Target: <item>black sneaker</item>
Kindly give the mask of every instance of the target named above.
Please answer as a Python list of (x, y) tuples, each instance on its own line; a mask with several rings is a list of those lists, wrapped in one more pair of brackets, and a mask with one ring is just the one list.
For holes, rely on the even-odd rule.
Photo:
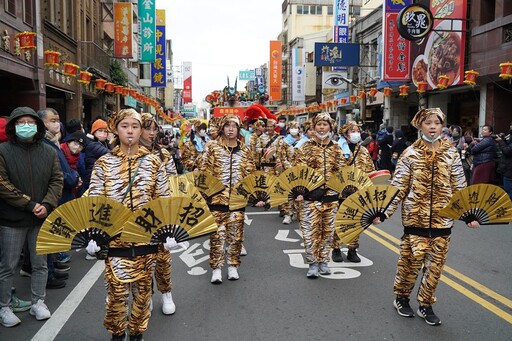
[(126, 337), (126, 334), (124, 333), (121, 335), (112, 335), (111, 341), (125, 341)]
[(57, 279), (62, 280), (67, 280), (69, 278), (69, 274), (67, 273), (54, 272), (53, 276)]
[(70, 267), (64, 264), (58, 263), (59, 262), (54, 262), (54, 266), (55, 272), (57, 272), (61, 273), (66, 272), (70, 270)]
[(356, 250), (354, 249), (348, 249), (347, 256), (347, 260), (354, 263), (358, 263), (362, 261), (361, 260), (357, 254)]
[(66, 286), (66, 282), (63, 280), (58, 279), (54, 277), (51, 277), (47, 279), (46, 289), (58, 289), (63, 288)]
[(332, 258), (333, 262), (343, 262), (343, 258), (341, 250), (337, 248), (333, 248), (332, 251)]
[(130, 335), (130, 336), (129, 340), (132, 341), (144, 341), (142, 337), (142, 334), (137, 334), (139, 335)]
[(399, 315), (405, 317), (413, 317), (415, 316), (414, 312), (410, 306), (409, 303), (409, 298), (405, 297), (401, 297), (397, 296), (395, 300), (393, 301), (393, 305), (396, 309)]
[(417, 311), (417, 314), (424, 319), (427, 324), (434, 326), (439, 325), (441, 324), (441, 320), (435, 315), (431, 306), (420, 306)]

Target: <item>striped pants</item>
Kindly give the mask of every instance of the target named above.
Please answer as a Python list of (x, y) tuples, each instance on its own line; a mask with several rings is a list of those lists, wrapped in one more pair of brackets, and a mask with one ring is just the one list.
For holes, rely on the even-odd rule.
[(172, 287), (171, 276), (171, 271), (172, 267), (171, 262), (171, 253), (165, 249), (161, 243), (158, 246), (158, 251), (156, 255), (155, 278), (158, 290), (162, 293), (166, 293), (171, 292)]
[(228, 265), (238, 267), (240, 264), (240, 255), (244, 238), (244, 211), (227, 212), (215, 211), (211, 211), (219, 227), (217, 231), (210, 235), (210, 265), (212, 269), (221, 268), (226, 261)]
[(393, 291), (396, 296), (400, 296), (409, 297), (413, 289), (420, 270), (423, 266), (423, 274), (420, 281), (417, 298), (418, 302), (423, 306), (430, 306), (437, 301), (434, 294), (440, 279), (443, 268), (447, 258), (450, 240), (450, 236), (430, 237), (425, 237), (414, 235), (404, 235), (400, 247), (400, 254), (397, 267), (397, 272), (395, 276)]

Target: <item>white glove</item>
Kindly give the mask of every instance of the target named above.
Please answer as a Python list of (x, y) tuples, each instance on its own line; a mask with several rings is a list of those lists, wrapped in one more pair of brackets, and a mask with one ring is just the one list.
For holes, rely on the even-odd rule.
[(87, 253), (91, 255), (94, 255), (97, 254), (95, 253), (100, 251), (100, 247), (97, 245), (96, 241), (92, 240), (90, 240), (86, 248)]
[(170, 251), (178, 245), (175, 239), (175, 238), (168, 237), (167, 236), (166, 241), (163, 245), (166, 250)]

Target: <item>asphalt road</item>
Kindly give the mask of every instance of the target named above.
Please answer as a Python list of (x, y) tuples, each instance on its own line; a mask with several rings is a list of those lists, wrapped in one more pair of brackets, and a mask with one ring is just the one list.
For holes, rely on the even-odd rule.
[[(510, 260), (512, 240), (512, 225), (483, 226), (478, 230), (471, 230), (458, 222), (454, 229), (447, 264), (437, 291), (438, 302), (433, 308), (442, 321), (442, 326), (430, 327), (420, 317), (406, 318), (398, 316), (392, 305), (393, 298), (392, 287), (398, 255), (398, 245), (402, 230), (398, 213), (376, 228), (371, 228), (361, 237), (360, 248), (361, 263), (330, 263), (334, 274), (313, 280), (306, 278), (307, 266), (304, 261), (298, 222), (284, 226), (275, 211), (264, 212), (258, 209), (249, 209), (245, 244), (249, 254), (242, 258), (239, 281), (227, 281), (224, 267), (222, 285), (210, 284), (211, 271), (208, 265), (208, 241), (206, 237), (191, 241), (186, 249), (173, 251), (173, 296), (178, 310), (171, 316), (164, 316), (160, 310), (161, 305), (159, 292), (154, 295), (154, 310), (144, 340), (398, 340), (512, 340), (512, 268)], [(23, 324), (9, 329), (0, 327), (0, 340), (108, 340), (110, 336), (103, 327), (105, 290), (103, 284), (103, 262), (85, 261), (83, 252), (73, 254), (70, 275), (66, 288), (48, 291), (46, 302), (53, 314), (52, 318), (45, 322), (37, 321), (27, 313), (18, 314)], [(16, 276), (17, 294), (26, 300), (29, 296), (29, 279)], [(411, 298), (411, 306), (416, 310), (417, 302)]]

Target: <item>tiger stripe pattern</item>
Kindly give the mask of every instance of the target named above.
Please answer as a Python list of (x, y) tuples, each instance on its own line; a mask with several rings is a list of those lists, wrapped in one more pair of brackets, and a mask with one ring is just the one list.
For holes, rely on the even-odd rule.
[(210, 266), (214, 269), (221, 268), (226, 263), (230, 265), (238, 267), (241, 263), (240, 259), (240, 255), (244, 238), (244, 211), (228, 212), (211, 211), (219, 227), (217, 231), (210, 235)]

